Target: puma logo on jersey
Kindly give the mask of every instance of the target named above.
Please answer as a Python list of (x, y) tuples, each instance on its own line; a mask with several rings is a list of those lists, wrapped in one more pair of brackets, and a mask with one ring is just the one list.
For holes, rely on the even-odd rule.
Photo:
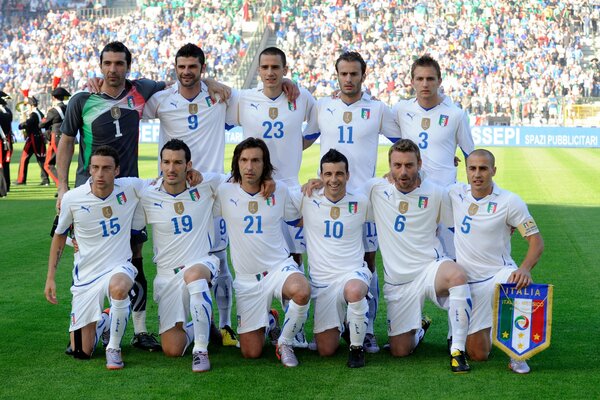
[(175, 108), (177, 108), (177, 104), (174, 102), (170, 102), (171, 105)]
[(233, 203), (237, 208), (239, 200), (240, 199), (235, 200), (231, 198), (228, 200)]
[(87, 211), (89, 214), (90, 212), (90, 207), (86, 207), (82, 205), (81, 206), (80, 205), (81, 209)]
[(157, 202), (153, 203), (155, 207), (156, 206), (162, 209), (163, 208), (162, 203), (163, 202), (157, 203), (155, 203)]
[(336, 109), (333, 109), (327, 108), (327, 111), (331, 113), (332, 117), (333, 115), (333, 114), (335, 110)]
[(387, 197), (388, 201), (390, 199), (392, 195), (386, 191), (384, 191), (384, 193)]
[(406, 114), (412, 121), (414, 118), (415, 114), (413, 113), (411, 113), (407, 112)]
[(250, 106), (255, 109), (258, 110), (259, 104), (250, 103)]
[(319, 209), (320, 207), (321, 202), (317, 202), (319, 201), (313, 199), (312, 201)]

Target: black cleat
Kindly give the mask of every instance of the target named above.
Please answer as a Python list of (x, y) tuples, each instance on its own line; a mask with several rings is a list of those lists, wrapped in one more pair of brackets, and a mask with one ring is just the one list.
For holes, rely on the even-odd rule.
[(363, 346), (350, 346), (350, 350), (347, 365), (350, 368), (360, 368), (365, 366), (365, 351)]
[(470, 371), (470, 367), (467, 362), (465, 351), (455, 350), (451, 355), (451, 368), (452, 372), (457, 373), (466, 373)]
[(134, 347), (151, 352), (156, 351), (161, 351), (162, 347), (156, 338), (155, 334), (150, 334), (146, 332), (140, 332), (142, 333), (135, 334), (131, 342)]
[(421, 327), (423, 331), (423, 333), (418, 342), (415, 348), (419, 346), (423, 341), (426, 333), (430, 326), (432, 322), (432, 320), (427, 316), (422, 316), (422, 322), (421, 320), (422, 325)]
[(70, 340), (65, 350), (65, 354), (68, 356), (73, 356), (74, 354), (73, 349), (72, 351)]
[(210, 327), (209, 340), (209, 344), (210, 344), (217, 347), (222, 347), (223, 345), (223, 338), (219, 329), (215, 326), (214, 322), (211, 322)]

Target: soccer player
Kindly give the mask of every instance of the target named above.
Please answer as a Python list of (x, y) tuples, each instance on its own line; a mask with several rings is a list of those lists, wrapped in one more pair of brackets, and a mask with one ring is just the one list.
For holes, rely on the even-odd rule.
[[(194, 342), (192, 368), (193, 372), (204, 372), (210, 370), (210, 364), (207, 348), (209, 340), (212, 302), (209, 285), (219, 272), (219, 258), (208, 254), (211, 247), (209, 233), (213, 223), (212, 211), (216, 189), (219, 183), (219, 176), (211, 181), (205, 176), (201, 185), (188, 187), (186, 180), (187, 173), (192, 166), (190, 149), (182, 140), (172, 139), (163, 146), (160, 153), (162, 178), (141, 192), (141, 203), (145, 212), (147, 222), (152, 226), (154, 249), (154, 260), (157, 265), (157, 275), (154, 281), (154, 297), (158, 304), (158, 310), (162, 348), (166, 355), (172, 357), (182, 356), (189, 345)], [(192, 321), (187, 324), (190, 314)]]
[[(57, 305), (55, 274), (66, 241), (68, 228), (73, 225), (79, 249), (75, 256), (71, 291), (73, 294), (70, 329), (72, 355), (76, 358), (86, 359), (90, 358), (98, 340), (109, 323), (110, 339), (106, 347), (106, 368), (111, 369), (122, 369), (124, 365), (121, 354), (120, 343), (126, 328), (130, 306), (129, 292), (132, 288), (137, 270), (130, 261), (132, 253), (129, 244), (133, 217), (138, 201), (136, 186), (128, 181), (114, 181), (121, 171), (117, 151), (108, 146), (99, 146), (90, 156), (89, 165), (90, 181), (66, 193), (63, 199), (57, 228), (51, 244), (45, 290), (46, 300)], [(101, 309), (106, 296), (110, 301), (110, 323)]]
[[(444, 187), (456, 182), (456, 174), (459, 158), (455, 157), (457, 147), (460, 148), (465, 157), (474, 149), (474, 143), (472, 137), (467, 113), (454, 104), (451, 99), (439, 92), (442, 83), (441, 70), (439, 63), (427, 54), (415, 60), (411, 67), (411, 84), (416, 93), (416, 99), (402, 100), (393, 107), (393, 112), (402, 130), (403, 138), (407, 138), (418, 144), (422, 157), (422, 170), (428, 180)], [(447, 255), (451, 258), (455, 258), (452, 233), (446, 226), (440, 226), (439, 236)]]
[[(175, 67), (179, 83), (155, 94), (149, 99), (144, 108), (144, 118), (156, 118), (160, 119), (159, 148), (172, 139), (182, 139), (190, 148), (192, 165), (196, 169), (204, 172), (223, 173), (224, 165), (226, 103), (212, 100), (207, 87), (200, 79), (205, 70), (205, 55), (198, 46), (188, 43), (180, 48), (175, 55)], [(219, 325), (224, 346), (239, 346), (236, 335), (231, 326), (231, 315), (233, 294), (232, 279), (229, 269), (226, 251), (228, 242), (226, 225), (222, 217), (215, 217), (211, 252), (219, 259), (220, 271), (213, 283), (213, 289), (219, 312)]]
[[(466, 345), (467, 353), (471, 359), (480, 361), (488, 358), (491, 348), (492, 303), (496, 283), (516, 283), (518, 290), (532, 283), (531, 271), (540, 259), (544, 247), (543, 240), (535, 223), (524, 202), (515, 194), (500, 188), (493, 180), (496, 173), (495, 158), (491, 152), (483, 149), (478, 149), (470, 153), (466, 161), (466, 168), (469, 184), (458, 183), (449, 188), (454, 220), (457, 261), (466, 270), (473, 301), (473, 305)], [(519, 267), (511, 257), (511, 237), (515, 228), (528, 241), (528, 251)], [(517, 373), (524, 374), (531, 370), (525, 361), (511, 360), (508, 367)]]
[[(261, 138), (268, 146), (272, 163), (275, 168), (273, 178), (286, 184), (290, 191), (301, 193), (298, 178), (305, 138), (316, 135), (316, 123), (311, 123), (310, 118), (315, 101), (311, 94), (301, 87), (299, 96), (294, 100), (289, 99), (284, 92), (284, 77), (288, 72), (286, 54), (277, 47), (270, 47), (261, 51), (259, 57), (258, 74), (263, 84), (262, 88), (244, 90), (234, 93), (229, 103), (227, 121), (228, 125), (240, 125), (243, 129), (244, 138), (252, 137)], [(284, 223), (282, 227), (287, 244), (300, 270), (304, 271), (302, 255), (307, 250), (301, 227), (291, 226)], [(294, 346), (306, 348), (308, 344), (302, 330), (295, 340)], [(309, 124), (303, 131), (303, 124), (306, 120)]]
[(274, 297), (281, 301), (288, 300), (284, 324), (278, 340), (276, 352), (285, 367), (294, 367), (299, 365), (292, 346), (294, 337), (302, 328), (309, 308), (310, 286), (290, 254), (281, 233), (281, 224), (283, 220), (296, 223), (299, 216), (292, 203), (284, 184), (278, 184), (274, 192), (265, 198), (260, 195), (261, 185), (272, 176), (273, 169), (267, 145), (261, 139), (247, 138), (235, 147), (232, 162), (232, 182), (222, 184), (218, 189), (215, 205), (215, 215), (221, 214), (227, 223), (232, 261), (235, 272), (234, 288), (236, 295), (238, 330), (242, 355), (246, 358), (260, 358), (265, 340), (265, 329), (268, 325), (268, 313)]
[(400, 139), (389, 149), (388, 157), (393, 184), (384, 179), (373, 179), (366, 184), (378, 229), (385, 275), (384, 294), (388, 307), (388, 331), (391, 355), (398, 357), (409, 355), (421, 341), (428, 325), (422, 325), (421, 312), (426, 297), (439, 307), (447, 309), (452, 330), (451, 359), (451, 370), (456, 373), (466, 372), (470, 370), (465, 354), (465, 344), (471, 310), (471, 299), (465, 271), (457, 264), (445, 257), (436, 233), (438, 220), (449, 217), (443, 211), (448, 207), (443, 188), (419, 177), (422, 162), (418, 146), (409, 139)]
[[(362, 86), (366, 76), (366, 63), (358, 52), (345, 52), (337, 59), (335, 64), (340, 88), (339, 98), (321, 98), (313, 111), (316, 115), (310, 118), (317, 121), (320, 138), (321, 158), (331, 147), (341, 152), (349, 159), (350, 179), (348, 183), (349, 191), (354, 192), (375, 175), (379, 137), (382, 133), (393, 142), (401, 136), (400, 129), (394, 119), (390, 109), (382, 102), (363, 97)], [(373, 275), (370, 287), (369, 325), (365, 339), (365, 350), (371, 354), (380, 351), (373, 330), (379, 292), (375, 258), (378, 246), (376, 224), (367, 222), (364, 227), (365, 259)], [(311, 137), (311, 141), (317, 140), (318, 134)]]
[(320, 159), (320, 173), (323, 189), (313, 192), (311, 196), (302, 196), (297, 206), (303, 217), (310, 270), (311, 293), (314, 303), (314, 330), (317, 349), (321, 356), (331, 356), (339, 346), (339, 338), (346, 320), (349, 325), (350, 351), (347, 365), (352, 368), (364, 367), (365, 363), (365, 355), (363, 344), (368, 322), (368, 303), (366, 297), (368, 292), (372, 274), (364, 260), (364, 251), (362, 229), (366, 220), (368, 204), (366, 197), (361, 194), (353, 194), (346, 191), (346, 186), (349, 179), (348, 159), (337, 150), (331, 149)]
[[(74, 95), (69, 102), (64, 122), (61, 126), (62, 135), (58, 145), (56, 168), (59, 182), (57, 205), (60, 209), (62, 196), (68, 187), (68, 175), (70, 163), (74, 152), (75, 135), (80, 134), (78, 167), (75, 184), (76, 188), (88, 180), (90, 155), (98, 146), (108, 145), (116, 149), (120, 159), (120, 177), (138, 177), (138, 155), (139, 123), (145, 103), (151, 95), (164, 88), (166, 84), (143, 79), (129, 81), (126, 77), (131, 67), (132, 55), (126, 46), (120, 42), (111, 42), (104, 47), (100, 55), (101, 70), (104, 76), (100, 93), (79, 92)], [(136, 279), (133, 301), (134, 346), (150, 351), (160, 350), (160, 345), (154, 336), (148, 333), (146, 326), (146, 316), (147, 282), (143, 270), (142, 245), (148, 239), (144, 229), (138, 234), (132, 235), (131, 242), (133, 257), (131, 261), (138, 271)]]

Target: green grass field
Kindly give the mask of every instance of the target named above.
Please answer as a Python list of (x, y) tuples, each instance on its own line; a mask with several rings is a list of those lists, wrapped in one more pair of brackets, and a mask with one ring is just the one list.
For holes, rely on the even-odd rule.
[[(3, 249), (0, 262), (3, 278), (0, 284), (0, 331), (3, 335), (0, 350), (3, 372), (0, 399), (144, 398), (151, 399), (189, 398), (310, 399), (448, 398), (452, 399), (509, 398), (523, 397), (528, 399), (557, 398), (563, 399), (600, 398), (600, 265), (594, 253), (600, 245), (598, 225), (600, 221), (600, 149), (548, 149), (496, 148), (498, 171), (496, 180), (502, 187), (519, 193), (528, 204), (543, 234), (546, 250), (533, 275), (536, 282), (555, 284), (552, 347), (531, 359), (532, 374), (520, 376), (507, 371), (507, 356), (495, 348), (489, 362), (472, 362), (471, 374), (456, 376), (451, 374), (446, 349), (447, 320), (444, 313), (428, 304), (425, 312), (433, 318), (433, 324), (423, 343), (411, 357), (394, 359), (384, 351), (367, 357), (367, 368), (352, 371), (346, 367), (347, 351), (342, 347), (334, 357), (323, 359), (308, 350), (297, 350), (301, 366), (286, 370), (277, 361), (272, 347), (268, 346), (260, 360), (244, 360), (235, 348), (210, 348), (212, 372), (204, 374), (192, 374), (190, 355), (170, 360), (160, 353), (144, 353), (130, 346), (131, 328), (122, 343), (126, 368), (121, 371), (106, 371), (103, 350), (98, 349), (92, 361), (75, 360), (62, 354), (66, 344), (70, 306), (70, 272), (72, 264), (72, 250), (66, 250), (57, 274), (59, 306), (47, 304), (43, 293), (50, 241), (49, 232), (54, 215), (54, 187), (39, 187), (39, 169), (33, 160), (30, 165), (30, 181), (27, 186), (14, 187), (7, 198), (0, 199), (0, 242)], [(156, 145), (141, 145), (141, 176), (150, 177), (156, 173)], [(313, 176), (317, 168), (318, 149), (305, 151), (301, 182)], [(381, 345), (386, 341), (385, 304), (382, 298), (376, 324), (376, 333)], [(525, 241), (515, 234), (513, 249), (514, 260), (520, 261), (525, 251)], [(150, 281), (154, 274), (150, 244), (145, 246), (145, 269)], [(148, 301), (148, 324), (151, 330), (157, 331), (155, 303)], [(386, 169), (387, 148), (380, 148), (379, 175)], [(12, 179), (16, 178), (21, 146), (17, 146), (12, 165)]]

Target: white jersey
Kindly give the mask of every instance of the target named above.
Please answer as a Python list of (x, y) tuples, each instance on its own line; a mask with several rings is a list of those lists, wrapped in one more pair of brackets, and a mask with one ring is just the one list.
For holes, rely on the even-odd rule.
[(227, 116), (227, 123), (233, 125), (240, 125), (243, 129), (244, 138), (255, 137), (264, 140), (269, 150), (271, 162), (275, 168), (273, 178), (282, 181), (290, 187), (299, 186), (298, 175), (301, 163), (303, 144), (303, 138), (315, 134), (316, 124), (309, 123), (306, 129), (302, 129), (303, 122), (309, 120), (315, 100), (307, 90), (300, 88), (300, 95), (294, 102), (290, 102), (283, 93), (275, 99), (271, 99), (265, 95), (261, 89), (251, 89), (234, 92), (230, 101)]
[(455, 231), (455, 242), (457, 261), (465, 270), (470, 281), (477, 281), (486, 279), (493, 275), (506, 266), (518, 267), (511, 257), (511, 236), (515, 227), (525, 237), (539, 232), (537, 227), (524, 202), (515, 194), (500, 188), (494, 184), (492, 193), (484, 198), (477, 200), (472, 196), (470, 185), (459, 183), (449, 187), (449, 196), (451, 201)]
[(156, 93), (146, 103), (143, 113), (144, 118), (160, 118), (159, 143), (159, 151), (166, 142), (172, 139), (179, 139), (185, 142), (191, 150), (193, 168), (200, 171), (223, 173), (224, 169), (225, 131), (226, 103), (216, 103), (212, 101), (204, 84), (202, 84), (200, 93), (191, 101), (179, 94), (178, 86), (176, 85)]
[(346, 156), (349, 163), (350, 179), (348, 183), (348, 190), (356, 192), (367, 180), (375, 176), (378, 151), (379, 133), (394, 141), (401, 137), (399, 125), (395, 122), (389, 107), (382, 102), (363, 98), (350, 105), (345, 104), (341, 99), (321, 98), (317, 103), (316, 111), (318, 124), (320, 131), (320, 152), (321, 157), (332, 148), (336, 149)]
[(72, 275), (74, 286), (82, 286), (88, 284), (117, 267), (124, 265), (130, 261), (132, 256), (130, 241), (133, 217), (138, 201), (138, 194), (144, 186), (144, 181), (134, 178), (120, 178), (115, 180), (113, 192), (105, 199), (98, 198), (92, 193), (89, 181), (78, 187), (67, 192), (62, 199), (60, 214), (56, 232), (61, 233), (66, 233), (72, 223), (74, 230), (74, 235), (77, 241), (79, 249), (76, 256)]
[(424, 180), (419, 187), (407, 194), (398, 191), (394, 185), (382, 179), (375, 178), (367, 183), (367, 191), (373, 210), (374, 218), (377, 226), (379, 242), (384, 266), (385, 283), (400, 284), (410, 282), (422, 271), (425, 266), (442, 257), (444, 253), (440, 242), (436, 235), (437, 225), (441, 218), (449, 219), (447, 207), (442, 207), (448, 200), (442, 188), (434, 183)]
[(418, 145), (421, 153), (422, 163), (422, 170), (428, 179), (442, 186), (446, 186), (456, 182), (456, 169), (454, 162), (457, 145), (461, 148), (463, 153), (470, 154), (474, 149), (474, 143), (472, 137), (467, 113), (454, 104), (448, 96), (443, 96), (442, 102), (434, 108), (426, 110), (419, 105), (416, 99), (402, 100), (393, 107), (393, 113), (401, 128), (404, 138), (410, 139)]
[(310, 197), (299, 196), (294, 199), (303, 217), (304, 234), (307, 242), (308, 263), (310, 267), (310, 277), (312, 282), (327, 283), (337, 280), (341, 276), (359, 268), (363, 265), (364, 252), (363, 237), (363, 226), (367, 217), (368, 202), (365, 196), (348, 193), (338, 202), (332, 202), (323, 194), (325, 190), (321, 189)]
[(220, 175), (204, 174), (202, 183), (197, 186), (189, 187), (183, 192), (177, 195), (172, 195), (166, 192), (162, 186), (162, 178), (155, 185), (147, 187), (142, 193), (141, 202), (144, 208), (147, 223), (151, 225), (154, 249), (154, 256), (153, 260), (156, 264), (158, 272), (173, 272), (174, 269), (197, 262), (208, 255), (211, 247), (211, 235), (213, 228), (213, 206), (216, 190), (220, 182)]
[(236, 183), (224, 183), (217, 189), (217, 199), (215, 203), (215, 215), (221, 215), (226, 222), (230, 240), (230, 247), (232, 262), (236, 274), (257, 274), (269, 271), (279, 266), (289, 258), (290, 254), (282, 234), (282, 221), (295, 221), (299, 220), (299, 214), (293, 205), (289, 196), (287, 187), (278, 181), (275, 192), (266, 199), (258, 193), (253, 195), (246, 192)]

